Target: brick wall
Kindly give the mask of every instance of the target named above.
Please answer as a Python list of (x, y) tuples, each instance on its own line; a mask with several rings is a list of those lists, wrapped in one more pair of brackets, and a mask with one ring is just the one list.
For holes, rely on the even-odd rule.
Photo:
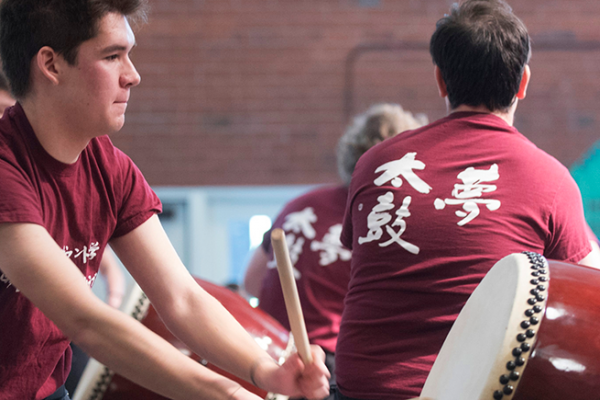
[[(150, 0), (152, 10), (149, 23), (136, 32), (138, 45), (132, 56), (142, 77), (142, 84), (133, 90), (124, 130), (113, 137), (114, 143), (131, 156), (153, 185), (311, 184), (337, 181), (334, 147), (350, 116), (374, 102), (394, 101), (413, 111), (427, 113), (432, 120), (445, 115), (444, 102), (437, 96), (427, 44), (436, 22), (448, 9), (450, 1), (440, 0)], [(516, 126), (536, 144), (568, 166), (599, 138), (600, 82), (600, 2), (592, 0), (523, 0), (512, 4), (535, 40), (531, 65), (533, 74), (528, 96), (517, 112)]]

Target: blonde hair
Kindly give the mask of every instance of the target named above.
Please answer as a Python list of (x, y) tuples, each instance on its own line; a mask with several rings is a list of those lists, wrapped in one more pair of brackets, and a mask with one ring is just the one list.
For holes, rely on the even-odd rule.
[(359, 158), (370, 148), (380, 142), (406, 130), (415, 129), (427, 124), (429, 120), (425, 114), (414, 115), (397, 104), (382, 103), (373, 105), (363, 113), (355, 116), (338, 143), (337, 150), (337, 162), (339, 175), (345, 184), (349, 185), (353, 171)]

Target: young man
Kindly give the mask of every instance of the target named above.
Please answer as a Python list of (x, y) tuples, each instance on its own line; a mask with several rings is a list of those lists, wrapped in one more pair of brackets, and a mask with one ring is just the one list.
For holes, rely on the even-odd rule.
[(209, 296), (196, 284), (175, 253), (156, 216), (162, 206), (131, 160), (113, 146), (107, 136), (122, 128), (130, 90), (141, 80), (128, 55), (136, 42), (128, 21), (141, 14), (141, 0), (4, 0), (0, 8), (0, 44), (3, 66), (18, 104), (6, 111), (0, 123), (0, 317), (0, 391), (2, 399), (68, 399), (62, 386), (70, 368), (69, 338), (95, 358), (126, 377), (171, 399), (259, 399), (235, 383), (216, 374), (185, 356), (154, 333), (96, 298), (89, 288), (97, 274), (100, 257), (108, 242), (151, 300), (169, 329), (191, 348), (215, 364), (269, 391), (312, 398), (323, 397), (328, 391), (327, 374), (321, 349), (314, 347), (315, 364), (303, 365), (296, 354), (279, 367), (215, 299)]
[[(351, 252), (340, 244), (340, 235), (350, 180), (357, 161), (364, 152), (375, 144), (392, 137), (405, 130), (418, 128), (426, 123), (427, 119), (423, 114), (417, 118), (397, 104), (375, 104), (362, 114), (356, 116), (339, 141), (337, 158), (339, 173), (343, 181), (342, 185), (320, 187), (290, 201), (276, 218), (272, 228), (282, 228), (286, 233), (290, 254), (296, 273), (296, 281), (310, 343), (320, 345), (326, 351), (326, 364), (332, 376), (329, 383), (333, 384), (335, 365), (334, 356), (345, 296), (349, 282)], [(259, 298), (259, 307), (274, 317), (286, 328), (290, 327), (270, 239), (271, 229), (265, 235), (262, 245), (255, 252), (248, 266), (244, 283), (247, 291)]]
[[(125, 291), (125, 277), (119, 266), (115, 257), (109, 249), (105, 249), (100, 262), (99, 270), (99, 274), (105, 278), (106, 286), (106, 300), (107, 304), (115, 308), (120, 308)], [(88, 355), (75, 345), (71, 344), (72, 356), (71, 370), (65, 383), (65, 387), (69, 393), (73, 393), (89, 359)], [(0, 72), (0, 115), (3, 115), (5, 109), (14, 105), (16, 101), (12, 96), (8, 82), (4, 74)]]
[(501, 0), (471, 0), (452, 7), (450, 14), (439, 21), (430, 44), (440, 96), (447, 100), (449, 115), (422, 128), (406, 132), (372, 148), (359, 160), (352, 179), (341, 241), (353, 251), (351, 275), (336, 352), (336, 375), (340, 399), (408, 399), (419, 394), (440, 347), (467, 298), (494, 263), (510, 253), (533, 251), (552, 259), (598, 266), (598, 252), (593, 252), (587, 237), (580, 193), (568, 170), (553, 158), (536, 147), (512, 126), (518, 101), (524, 99), (531, 74), (529, 66), (530, 42), (526, 27)]

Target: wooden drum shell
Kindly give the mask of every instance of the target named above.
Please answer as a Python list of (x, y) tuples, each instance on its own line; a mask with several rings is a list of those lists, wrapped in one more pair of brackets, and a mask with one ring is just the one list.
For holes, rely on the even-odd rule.
[(549, 260), (550, 282), (545, 314), (538, 330), (536, 342), (513, 398), (515, 400), (586, 400), (600, 398), (600, 271), (587, 267)]
[(600, 270), (575, 264), (544, 259), (540, 254), (526, 252), (522, 254), (512, 254), (498, 261), (475, 290), (461, 311), (446, 339), (430, 372), (422, 392), (421, 397), (439, 400), (580, 400), (600, 399)]

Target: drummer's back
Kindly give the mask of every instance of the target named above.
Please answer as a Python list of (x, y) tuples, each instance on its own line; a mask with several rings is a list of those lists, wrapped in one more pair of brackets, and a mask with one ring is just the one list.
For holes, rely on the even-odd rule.
[(526, 250), (544, 254), (549, 258), (571, 261), (590, 248), (583, 229), (583, 216), (578, 189), (564, 166), (534, 145), (502, 119), (492, 114), (458, 112), (417, 130), (404, 133), (373, 148), (359, 160), (351, 185), (342, 240), (353, 247), (352, 273), (336, 355), (338, 384), (350, 397), (393, 399), (400, 395), (417, 396), (438, 351), (454, 320), (472, 291), (495, 262), (509, 254)]

